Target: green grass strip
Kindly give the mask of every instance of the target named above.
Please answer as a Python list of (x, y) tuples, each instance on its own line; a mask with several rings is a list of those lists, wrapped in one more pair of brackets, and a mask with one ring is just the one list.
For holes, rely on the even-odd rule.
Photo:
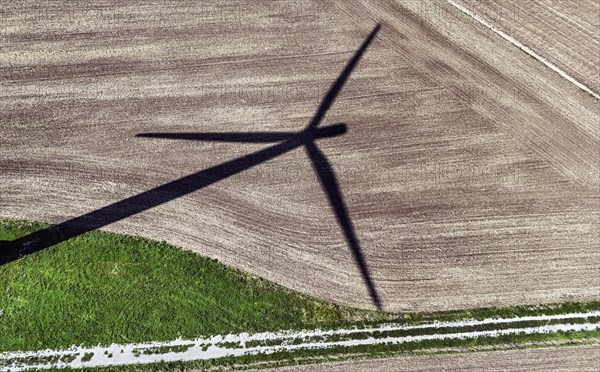
[[(204, 335), (263, 331), (277, 329), (297, 329), (344, 324), (341, 310), (337, 307), (228, 267), (214, 260), (162, 243), (140, 238), (101, 232), (92, 232), (0, 267), (0, 351), (58, 348), (81, 344), (88, 345), (172, 340), (180, 337), (189, 339)], [(11, 240), (45, 226), (37, 223), (2, 221), (0, 225), (0, 240)]]

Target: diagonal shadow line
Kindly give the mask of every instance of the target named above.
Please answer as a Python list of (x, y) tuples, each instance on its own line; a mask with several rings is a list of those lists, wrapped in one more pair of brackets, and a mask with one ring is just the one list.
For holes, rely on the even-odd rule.
[[(257, 165), (303, 145), (309, 138), (309, 133), (301, 132), (295, 134), (279, 144), (264, 149), (178, 179), (96, 210), (12, 241), (0, 241), (0, 265), (13, 261), (21, 257), (44, 249), (90, 231), (95, 230), (165, 203), (205, 187)], [(328, 137), (345, 133), (346, 125), (342, 123), (321, 128), (313, 133), (314, 137)]]
[(90, 231), (96, 230), (110, 224), (124, 219), (188, 194), (222, 180), (280, 155), (302, 145), (304, 141), (301, 135), (281, 143), (256, 152), (189, 175), (85, 214), (9, 242), (2, 242), (3, 247), (0, 251), (0, 265), (13, 261), (22, 256), (36, 252)]
[(314, 142), (306, 143), (306, 151), (312, 163), (315, 172), (318, 176), (322, 187), (328, 198), (330, 205), (343, 232), (352, 252), (355, 261), (360, 271), (371, 298), (378, 310), (382, 309), (381, 302), (370, 274), (363, 254), (361, 249), (351, 220), (348, 213), (347, 208), (334, 171), (331, 165), (325, 156), (318, 148)]
[(346, 65), (336, 80), (332, 85), (322, 100), (315, 114), (307, 127), (307, 130), (315, 129), (324, 117), (326, 113), (333, 103), (354, 69), (362, 57), (364, 53), (380, 30), (381, 24), (377, 24), (371, 32), (369, 36), (365, 39), (359, 49), (355, 53), (350, 61)]
[[(141, 133), (136, 135), (136, 137), (154, 138), (199, 141), (231, 142), (242, 143), (260, 143), (279, 142), (290, 139), (299, 135), (299, 132), (240, 132), (210, 133), (206, 132), (202, 133), (195, 132), (189, 133), (166, 133), (159, 132), (155, 133)], [(315, 139), (337, 136), (346, 133), (347, 129), (345, 123), (339, 123), (332, 125), (322, 127), (315, 131), (311, 136)]]
[(145, 133), (137, 134), (136, 137), (157, 138), (182, 140), (203, 141), (227, 142), (246, 143), (261, 143), (280, 142), (288, 139), (298, 134), (295, 132), (266, 132), (262, 133), (238, 132), (228, 133)]

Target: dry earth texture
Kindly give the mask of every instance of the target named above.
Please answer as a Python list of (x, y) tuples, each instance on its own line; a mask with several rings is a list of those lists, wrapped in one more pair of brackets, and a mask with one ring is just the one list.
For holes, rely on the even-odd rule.
[(559, 67), (577, 80), (589, 87), (596, 93), (600, 90), (599, 70), (600, 52), (600, 2), (596, 0), (542, 0), (530, 1), (506, 0), (454, 0), (516, 39)]
[(395, 358), (356, 362), (349, 362), (332, 365), (319, 365), (281, 368), (276, 370), (289, 372), (296, 371), (362, 371), (383, 372), (406, 371), (483, 371), (528, 371), (532, 372), (559, 371), (596, 371), (600, 361), (600, 347), (575, 347), (526, 350), (497, 351), (454, 355), (406, 356)]
[[(60, 222), (203, 169), (268, 146), (136, 138), (140, 132), (199, 132), (298, 131), (306, 126), (327, 89), (377, 22), (383, 27), (324, 120), (324, 124), (347, 122), (348, 134), (318, 141), (337, 175), (359, 239), (385, 310), (437, 310), (598, 298), (600, 287), (598, 101), (443, 1), (340, 1), (301, 0), (289, 1), (193, 1), (7, 2), (2, 7), (0, 66), (1, 84), (0, 117), (0, 216)], [(107, 230), (166, 240), (308, 294), (354, 306), (372, 307), (368, 293), (305, 152), (299, 149), (206, 188), (108, 226)], [(575, 50), (588, 47), (574, 38)]]

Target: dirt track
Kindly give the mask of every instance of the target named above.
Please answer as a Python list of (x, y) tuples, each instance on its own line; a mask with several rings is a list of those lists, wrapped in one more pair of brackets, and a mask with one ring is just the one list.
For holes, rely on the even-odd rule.
[(569, 347), (567, 348), (552, 348), (532, 350), (519, 350), (473, 353), (456, 355), (406, 356), (381, 360), (376, 360), (335, 364), (280, 368), (278, 371), (358, 371), (389, 372), (402, 371), (477, 371), (484, 369), (488, 371), (573, 371), (581, 372), (586, 371), (597, 371), (597, 367), (600, 362), (600, 347)]
[(596, 92), (600, 90), (600, 79), (598, 65), (600, 58), (600, 2), (593, 0), (566, 1), (562, 0), (546, 0), (530, 1), (525, 3), (514, 0), (458, 0), (461, 4), (530, 47), (575, 78)]
[[(59, 222), (265, 146), (159, 140), (134, 137), (141, 132), (297, 131), (307, 125), (322, 96), (377, 21), (384, 26), (325, 119), (325, 124), (345, 122), (349, 128), (347, 135), (318, 142), (335, 169), (369, 266), (386, 310), (432, 310), (597, 298), (600, 287), (599, 215), (598, 194), (600, 157), (597, 101), (444, 3), (420, 2), (358, 1), (351, 8), (347, 2), (298, 0), (291, 9), (286, 1), (217, 1), (194, 3), (102, 2), (98, 5), (4, 5), (0, 57), (0, 131), (0, 216)], [(303, 292), (354, 306), (370, 307), (369, 297), (304, 151), (297, 150), (217, 184), (110, 226), (107, 230), (142, 235), (183, 246)], [(423, 11), (428, 5), (445, 15), (437, 20)]]

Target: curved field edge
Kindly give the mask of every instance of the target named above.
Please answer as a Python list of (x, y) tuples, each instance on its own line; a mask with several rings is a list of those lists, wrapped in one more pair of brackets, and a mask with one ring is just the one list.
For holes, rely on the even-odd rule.
[[(0, 267), (0, 351), (33, 350), (73, 346), (170, 340), (180, 337), (185, 339), (227, 333), (371, 326), (384, 322), (414, 324), (434, 321), (556, 314), (600, 310), (600, 301), (596, 301), (425, 313), (382, 313), (339, 306), (304, 295), (222, 264), (217, 261), (167, 244), (142, 238), (98, 231), (93, 231)], [(11, 240), (49, 226), (40, 222), (0, 219), (0, 240)]]
[[(142, 238), (96, 231), (69, 240), (0, 267), (0, 335), (0, 351), (25, 350), (66, 347), (75, 344), (94, 345), (98, 344), (139, 342), (151, 340), (159, 341), (233, 332), (256, 332), (277, 329), (296, 329), (344, 325), (350, 317), (364, 312), (344, 309), (298, 293), (226, 266), (217, 261), (167, 244)], [(37, 222), (2, 220), (0, 224), (0, 240), (11, 240), (48, 226)]]

